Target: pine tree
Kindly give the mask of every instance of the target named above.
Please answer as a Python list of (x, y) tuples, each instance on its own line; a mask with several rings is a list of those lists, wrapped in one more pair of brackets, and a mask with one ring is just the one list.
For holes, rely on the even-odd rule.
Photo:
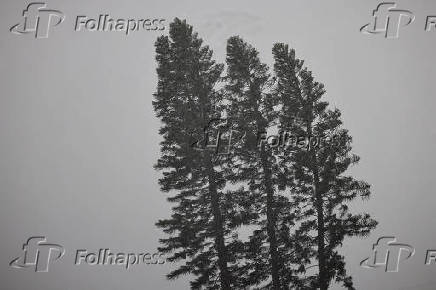
[(228, 115), (237, 130), (245, 132), (245, 139), (242, 145), (235, 150), (232, 165), (234, 172), (234, 181), (247, 185), (251, 195), (251, 201), (258, 210), (258, 214), (252, 221), (257, 226), (246, 245), (246, 257), (248, 272), (247, 285), (259, 285), (267, 289), (289, 289), (290, 285), (299, 285), (301, 282), (296, 273), (301, 273), (301, 265), (310, 262), (304, 258), (307, 252), (302, 248), (298, 248), (297, 239), (304, 240), (303, 235), (295, 234), (291, 230), (294, 224), (295, 216), (293, 209), (294, 206), (283, 193), (284, 187), (279, 184), (280, 170), (277, 165), (276, 155), (273, 149), (266, 146), (260, 137), (264, 134), (273, 126), (277, 116), (275, 107), (277, 100), (271, 92), (273, 81), (268, 72), (268, 67), (260, 61), (257, 51), (251, 46), (238, 37), (233, 37), (228, 40), (227, 53), (226, 98), (229, 104), (227, 108)]
[(346, 236), (363, 236), (368, 234), (378, 223), (367, 214), (353, 214), (349, 212), (349, 203), (358, 197), (369, 198), (370, 194), (370, 186), (367, 182), (357, 180), (345, 173), (349, 166), (357, 164), (359, 160), (358, 156), (352, 153), (351, 143), (352, 139), (347, 130), (342, 127), (341, 114), (338, 109), (328, 109), (328, 102), (321, 100), (325, 92), (323, 85), (315, 81), (310, 71), (303, 67), (303, 61), (296, 59), (294, 50), (290, 50), (286, 44), (275, 44), (273, 50), (277, 81), (276, 92), (280, 99), (281, 108), (280, 117), (281, 128), (287, 130), (296, 136), (302, 136), (306, 138), (307, 146), (299, 146), (292, 141), (285, 156), (279, 163), (293, 173), (286, 183), (293, 193), (292, 197), (303, 211), (304, 220), (300, 225), (300, 231), (307, 233), (313, 233), (313, 245), (319, 270), (310, 287), (326, 290), (334, 279), (349, 289), (354, 289), (351, 277), (346, 274), (344, 257), (337, 252)]
[(160, 240), (163, 246), (158, 250), (171, 255), (167, 260), (182, 263), (179, 267), (167, 275), (170, 280), (186, 274), (192, 274), (197, 278), (191, 282), (191, 289), (237, 289), (242, 287), (238, 282), (238, 271), (236, 255), (241, 244), (234, 230), (239, 224), (236, 208), (239, 200), (231, 194), (223, 191), (226, 183), (220, 163), (211, 150), (198, 150), (192, 144), (204, 135), (203, 129), (214, 120), (220, 117), (220, 104), (222, 97), (215, 88), (224, 66), (212, 60), (212, 51), (202, 41), (187, 23), (176, 18), (170, 26), (169, 36), (162, 36), (155, 42), (158, 80), (157, 90), (153, 104), (157, 116), (163, 122), (159, 132), (163, 139), (161, 143), (161, 155), (154, 168), (163, 171), (163, 176), (159, 181), (162, 191), (174, 193), (167, 200), (174, 204), (171, 217), (156, 224), (170, 236)]
[[(346, 274), (344, 257), (338, 253), (345, 237), (367, 235), (378, 223), (367, 214), (351, 214), (348, 205), (358, 197), (370, 198), (370, 185), (346, 175), (347, 168), (359, 162), (359, 157), (351, 152), (352, 138), (342, 126), (339, 109), (329, 109), (327, 102), (323, 101), (324, 86), (313, 79), (312, 75), (295, 56), (295, 52), (284, 44), (273, 45), (274, 77), (270, 75), (268, 67), (260, 61), (257, 50), (238, 37), (229, 38), (227, 45), (227, 75), (221, 78), (224, 66), (212, 60), (212, 52), (187, 23), (176, 18), (170, 26), (169, 36), (160, 36), (156, 42), (158, 84), (153, 103), (156, 114), (163, 124), (158, 133), (163, 137), (160, 156), (155, 168), (164, 172), (159, 181), (162, 191), (172, 193), (168, 199), (173, 205), (171, 217), (156, 223), (169, 236), (160, 240), (162, 246), (159, 250), (170, 255), (167, 260), (180, 263), (179, 267), (167, 275), (170, 280), (189, 273), (196, 278), (191, 283), (191, 289), (246, 289), (251, 286), (266, 289), (327, 289), (334, 279), (349, 289), (354, 289), (352, 279)], [(276, 127), (286, 143), (276, 146), (263, 142), (263, 136)], [(241, 225), (249, 225), (255, 228), (245, 243), (238, 236)], [(307, 270), (316, 265), (319, 270), (317, 274), (306, 276)], [(234, 143), (232, 132), (239, 132), (241, 139)], [(303, 136), (304, 146), (295, 138)], [(225, 88), (217, 89), (223, 79)], [(219, 133), (210, 135), (212, 129)], [(228, 144), (221, 142), (227, 137)]]

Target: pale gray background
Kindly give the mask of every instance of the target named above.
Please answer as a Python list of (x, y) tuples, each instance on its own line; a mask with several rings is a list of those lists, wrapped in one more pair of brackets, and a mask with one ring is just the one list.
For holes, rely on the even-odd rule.
[[(114, 32), (73, 32), (74, 18), (78, 15), (97, 17), (102, 12), (118, 18), (164, 17), (170, 22), (174, 17), (186, 18), (214, 50), (219, 60), (224, 60), (225, 42), (228, 36), (239, 34), (258, 48), (263, 59), (270, 64), (272, 44), (277, 41), (288, 42), (327, 88), (327, 99), (342, 110), (344, 123), (354, 138), (354, 150), (362, 157), (361, 164), (351, 172), (373, 184), (373, 198), (370, 202), (356, 204), (357, 210), (370, 212), (380, 223), (369, 238), (346, 240), (344, 250), (348, 267), (359, 289), (385, 290), (396, 289), (435, 289), (436, 266), (424, 266), (425, 250), (436, 247), (435, 179), (436, 103), (434, 91), (436, 32), (424, 32), (425, 16), (436, 15), (436, 1), (398, 1), (399, 8), (412, 10), (417, 17), (414, 23), (400, 31), (400, 38), (395, 40), (361, 34), (358, 29), (371, 20), (371, 13), (379, 1), (247, 1), (48, 1), (49, 8), (62, 10), (66, 15), (66, 21), (51, 31), (50, 38), (37, 40), (31, 37), (10, 34), (9, 28), (20, 21), (27, 1), (1, 0), (0, 17), (0, 289), (35, 290), (52, 290), (187, 289), (187, 279), (166, 282), (164, 275), (172, 266), (136, 266), (127, 271), (117, 266), (95, 267), (73, 265), (74, 251), (79, 248), (96, 249), (106, 247), (120, 251), (155, 251), (162, 232), (154, 226), (155, 220), (170, 215), (170, 208), (157, 184), (158, 174), (152, 167), (158, 157), (159, 121), (154, 115), (151, 103), (156, 84), (153, 42), (160, 33), (141, 31), (128, 36)], [(46, 274), (9, 268), (8, 262), (21, 254), (21, 245), (31, 235), (47, 235), (49, 242), (62, 244), (68, 251)], [(360, 268), (358, 263), (370, 254), (371, 245), (382, 235), (396, 235), (400, 242), (413, 244), (417, 250), (415, 257), (401, 264), (399, 274)]]

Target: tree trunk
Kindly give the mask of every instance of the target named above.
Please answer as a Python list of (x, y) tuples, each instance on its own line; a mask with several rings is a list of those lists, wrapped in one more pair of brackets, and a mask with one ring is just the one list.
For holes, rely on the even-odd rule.
[[(317, 214), (317, 239), (318, 255), (319, 271), (318, 284), (320, 290), (327, 290), (329, 283), (328, 279), (327, 270), (325, 247), (325, 235), (324, 212), (324, 204), (323, 200), (322, 191), (320, 188), (319, 172), (317, 159), (316, 152), (315, 153), (311, 147), (307, 150), (310, 150), (311, 165), (312, 169), (314, 187), (315, 203), (315, 207)], [(307, 126), (307, 136), (312, 136), (312, 123), (308, 121)]]
[(227, 251), (225, 246), (224, 235), (224, 228), (223, 221), (215, 179), (216, 178), (214, 172), (211, 160), (209, 158), (208, 163), (208, 168), (209, 190), (210, 195), (211, 199), (212, 212), (214, 220), (215, 234), (215, 247), (217, 252), (218, 258), (218, 265), (220, 272), (220, 282), (222, 290), (231, 290), (230, 284), (231, 285), (230, 277), (227, 264)]
[(267, 155), (262, 146), (261, 157), (262, 165), (265, 177), (264, 181), (267, 198), (266, 206), (267, 222), (267, 232), (269, 243), (269, 248), (271, 268), (271, 273), (273, 289), (281, 289), (280, 285), (279, 272), (279, 258), (277, 248), (277, 242), (275, 226), (276, 226), (275, 208), (274, 195), (274, 189), (272, 183), (271, 176), (272, 176), (269, 164), (268, 165)]
[(322, 195), (319, 188), (319, 174), (318, 169), (316, 163), (313, 170), (314, 180), (315, 204), (317, 215), (317, 235), (318, 233), (317, 241), (318, 249), (319, 271), (319, 284), (320, 290), (328, 290), (328, 284), (327, 269), (325, 251), (325, 238), (324, 215), (324, 207)]

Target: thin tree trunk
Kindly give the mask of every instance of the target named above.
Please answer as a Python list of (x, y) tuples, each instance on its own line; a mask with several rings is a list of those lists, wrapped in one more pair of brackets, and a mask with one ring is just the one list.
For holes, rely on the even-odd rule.
[(271, 172), (268, 162), (266, 152), (264, 151), (264, 147), (262, 147), (261, 152), (262, 165), (265, 176), (265, 187), (267, 198), (266, 206), (267, 222), (267, 233), (269, 241), (269, 248), (271, 268), (271, 273), (273, 289), (281, 289), (280, 285), (279, 272), (279, 258), (277, 248), (277, 242), (275, 226), (276, 226), (275, 208), (274, 199), (274, 189), (272, 185)]
[[(318, 282), (320, 290), (327, 290), (329, 283), (327, 273), (327, 269), (325, 247), (325, 236), (324, 213), (324, 204), (322, 194), (320, 187), (319, 173), (316, 152), (315, 153), (311, 147), (309, 147), (313, 177), (314, 186), (315, 202), (315, 207), (317, 214), (317, 237), (318, 257), (319, 273)], [(312, 136), (312, 126), (311, 122), (307, 122), (307, 136)]]
[(318, 233), (317, 242), (318, 248), (319, 270), (319, 284), (320, 290), (328, 290), (328, 283), (326, 262), (325, 249), (325, 238), (324, 215), (324, 207), (322, 195), (319, 188), (319, 174), (318, 169), (316, 163), (313, 171), (314, 177), (314, 181), (315, 199), (317, 215), (317, 235)]
[(211, 161), (208, 159), (208, 168), (209, 190), (210, 195), (211, 199), (212, 212), (214, 220), (215, 228), (215, 247), (217, 252), (218, 258), (218, 263), (220, 279), (221, 289), (224, 290), (230, 290), (231, 281), (228, 269), (227, 260), (227, 251), (225, 246), (224, 235), (224, 228), (222, 216), (216, 184), (215, 180), (215, 176)]

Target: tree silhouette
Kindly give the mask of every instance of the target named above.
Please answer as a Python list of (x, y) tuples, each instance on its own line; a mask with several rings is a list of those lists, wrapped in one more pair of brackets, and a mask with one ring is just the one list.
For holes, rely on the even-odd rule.
[(368, 234), (378, 223), (367, 214), (350, 214), (348, 204), (357, 197), (370, 198), (370, 186), (367, 182), (357, 180), (344, 174), (350, 166), (358, 163), (359, 157), (351, 152), (351, 143), (352, 139), (347, 130), (342, 127), (341, 114), (338, 109), (328, 109), (328, 102), (322, 100), (325, 90), (322, 84), (314, 81), (312, 73), (303, 67), (303, 61), (296, 59), (294, 50), (290, 50), (286, 44), (276, 44), (273, 49), (277, 82), (276, 91), (280, 97), (282, 106), (280, 113), (281, 128), (287, 128), (298, 136), (306, 136), (310, 140), (321, 140), (321, 144), (310, 143), (306, 146), (290, 146), (290, 150), (280, 162), (282, 166), (287, 167), (292, 174), (288, 184), (291, 188), (293, 193), (292, 198), (298, 202), (301, 208), (305, 208), (302, 214), (305, 218), (301, 225), (301, 229), (308, 233), (313, 229), (319, 273), (311, 286), (323, 290), (327, 289), (333, 278), (349, 289), (354, 289), (351, 277), (346, 274), (344, 258), (337, 252), (346, 236), (363, 236)]
[[(163, 172), (159, 182), (162, 191), (169, 193), (168, 201), (173, 204), (171, 217), (156, 223), (168, 236), (161, 239), (160, 251), (169, 255), (168, 260), (178, 263), (178, 268), (167, 275), (170, 280), (189, 273), (195, 277), (190, 283), (191, 289), (317, 289), (326, 290), (333, 281), (339, 282), (349, 289), (354, 289), (352, 279), (346, 272), (344, 257), (338, 252), (346, 236), (366, 236), (378, 223), (367, 214), (354, 214), (349, 211), (349, 203), (359, 197), (370, 198), (370, 185), (346, 174), (347, 168), (358, 163), (359, 157), (352, 153), (351, 137), (343, 127), (339, 109), (329, 109), (329, 103), (323, 100), (324, 86), (314, 80), (312, 74), (295, 55), (295, 51), (283, 43), (273, 45), (274, 66), (273, 73), (260, 59), (257, 50), (239, 37), (232, 37), (227, 41), (226, 72), (223, 78), (224, 66), (212, 60), (212, 52), (186, 22), (176, 18), (170, 25), (169, 36), (160, 36), (155, 43), (158, 83), (153, 103), (156, 114), (162, 123), (159, 133), (163, 139), (160, 145), (161, 154), (155, 167)], [(278, 131), (278, 145), (266, 142), (265, 135), (274, 130)], [(240, 234), (247, 231), (249, 225), (249, 238), (241, 239)], [(309, 274), (308, 269), (316, 267), (319, 271)]]
[(296, 237), (291, 230), (294, 224), (295, 216), (293, 205), (287, 197), (279, 193), (286, 188), (279, 185), (280, 168), (278, 166), (276, 156), (272, 150), (268, 150), (260, 140), (260, 135), (266, 133), (276, 120), (277, 114), (274, 107), (279, 100), (270, 92), (273, 82), (268, 72), (268, 67), (259, 60), (258, 53), (252, 46), (246, 43), (240, 37), (233, 37), (228, 40), (227, 47), (226, 99), (230, 102), (227, 108), (228, 116), (235, 124), (236, 129), (246, 132), (244, 145), (237, 148), (234, 154), (236, 161), (231, 164), (235, 170), (236, 181), (247, 184), (251, 193), (251, 202), (257, 206), (258, 214), (254, 224), (257, 225), (247, 244), (247, 257), (250, 267), (249, 279), (246, 284), (253, 285), (265, 284), (265, 280), (272, 279), (264, 285), (264, 289), (288, 289), (290, 284), (297, 285), (301, 282), (296, 274), (298, 269), (295, 264), (303, 264), (309, 261), (303, 257), (306, 251), (296, 251)]
[(172, 279), (185, 274), (192, 274), (197, 277), (191, 284), (192, 289), (235, 289), (236, 279), (232, 272), (238, 273), (234, 265), (236, 251), (232, 248), (237, 248), (239, 244), (236, 233), (231, 229), (237, 227), (237, 222), (227, 222), (238, 218), (233, 215), (235, 203), (227, 202), (226, 198), (235, 199), (230, 194), (222, 191), (226, 183), (223, 172), (219, 170), (219, 162), (210, 150), (197, 150), (192, 144), (204, 134), (203, 129), (216, 117), (221, 97), (214, 88), (224, 67), (212, 60), (212, 51), (206, 46), (202, 45), (202, 41), (187, 23), (176, 18), (170, 26), (170, 36), (160, 36), (155, 44), (157, 64), (158, 85), (153, 104), (156, 114), (161, 120), (163, 124), (159, 131), (163, 138), (161, 145), (161, 155), (155, 168), (163, 171), (163, 176), (159, 181), (162, 191), (175, 191), (174, 195), (167, 200), (174, 204), (172, 218), (161, 220), (156, 224), (170, 236), (160, 240), (163, 245), (159, 250), (165, 253), (172, 253), (168, 260), (184, 262), (179, 268), (168, 274), (168, 278)]

